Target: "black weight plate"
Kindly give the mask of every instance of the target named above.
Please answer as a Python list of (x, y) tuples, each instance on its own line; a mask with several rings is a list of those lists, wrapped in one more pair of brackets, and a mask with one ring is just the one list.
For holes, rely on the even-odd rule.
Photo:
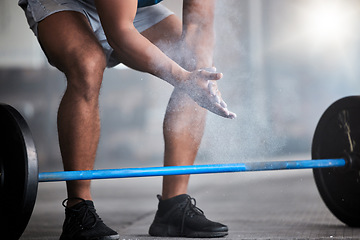
[[(312, 159), (341, 158), (345, 158), (346, 154), (353, 153), (357, 154), (360, 153), (360, 96), (352, 96), (340, 99), (331, 105), (323, 114), (316, 128), (313, 139), (312, 148)], [(359, 169), (352, 169), (345, 167), (343, 168), (333, 168), (313, 169), (315, 181), (320, 194), (323, 200), (332, 213), (341, 221), (351, 227), (360, 227), (360, 182)]]
[(38, 180), (38, 169), (37, 156), (34, 143), (28, 126), (24, 119), (15, 109), (8, 105), (0, 104), (0, 170), (1, 174), (0, 179), (0, 232), (2, 236), (7, 236), (6, 239), (19, 239), (27, 225), (33, 210), (37, 194)]

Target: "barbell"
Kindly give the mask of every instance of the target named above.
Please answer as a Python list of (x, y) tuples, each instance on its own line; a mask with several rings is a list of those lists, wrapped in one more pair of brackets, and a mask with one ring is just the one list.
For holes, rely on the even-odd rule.
[(82, 180), (96, 179), (142, 177), (175, 175), (235, 172), (277, 170), (302, 169), (312, 169), (317, 188), (324, 202), (331, 212), (341, 221), (351, 227), (360, 227), (360, 96), (349, 96), (341, 99), (332, 104), (322, 115), (315, 130), (312, 145), (312, 160), (302, 160), (280, 161), (201, 165), (116, 169), (73, 171), (51, 172), (38, 173), (38, 163), (35, 145), (29, 128), (25, 120), (16, 109), (6, 104), (0, 104), (0, 223), (1, 233), (10, 233), (13, 239), (20, 238), (30, 219), (34, 207), (39, 182)]

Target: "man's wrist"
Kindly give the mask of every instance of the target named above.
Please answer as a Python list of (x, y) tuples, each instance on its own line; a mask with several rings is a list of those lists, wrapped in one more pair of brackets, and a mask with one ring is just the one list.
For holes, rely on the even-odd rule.
[(170, 80), (169, 78), (169, 83), (175, 87), (179, 87), (180, 86), (184, 83), (185, 83), (188, 78), (188, 76), (190, 73), (190, 72), (179, 66), (180, 67), (173, 70), (175, 71), (172, 71), (172, 75)]
[(207, 57), (204, 59), (200, 59), (194, 56), (192, 57), (188, 57), (188, 59), (183, 59), (183, 64), (181, 64), (185, 69), (189, 71), (193, 71), (199, 69), (206, 69), (211, 68), (213, 67), (213, 63), (212, 58), (210, 61)]

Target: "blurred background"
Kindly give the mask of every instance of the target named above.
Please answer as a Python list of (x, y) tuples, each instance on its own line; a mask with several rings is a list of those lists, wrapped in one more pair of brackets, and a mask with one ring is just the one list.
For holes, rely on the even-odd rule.
[[(206, 131), (199, 153), (197, 164), (239, 162), (265, 159), (271, 157), (283, 156), (310, 155), (312, 136), (318, 120), (327, 107), (340, 97), (360, 94), (360, 70), (358, 66), (360, 61), (360, 2), (356, 0), (308, 0), (298, 1), (276, 0), (221, 0), (217, 2), (216, 17), (216, 34), (215, 65), (225, 75), (219, 83), (220, 90), (231, 111), (237, 112), (238, 118), (234, 120), (224, 119), (209, 113)], [(56, 118), (58, 105), (66, 86), (66, 81), (64, 75), (49, 65), (26, 21), (25, 16), (15, 0), (0, 0), (0, 102), (11, 104), (20, 111), (29, 123), (37, 146), (41, 171), (62, 169), (57, 137)], [(96, 168), (104, 168), (142, 166), (161, 166), (163, 153), (162, 124), (165, 109), (173, 87), (149, 74), (136, 72), (123, 66), (113, 69), (106, 69), (100, 98), (102, 127), (101, 140), (97, 157)], [(182, 1), (176, 0), (166, 0), (162, 2), (180, 16)]]

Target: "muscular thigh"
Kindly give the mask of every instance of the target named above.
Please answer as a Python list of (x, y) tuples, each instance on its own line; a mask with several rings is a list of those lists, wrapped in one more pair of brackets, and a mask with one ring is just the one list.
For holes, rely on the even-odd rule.
[(69, 11), (63, 11), (51, 15), (38, 23), (38, 39), (50, 63), (66, 73), (70, 69), (76, 66), (81, 62), (91, 57), (103, 62), (104, 66), (106, 65), (106, 58), (103, 52), (102, 48), (93, 32), (91, 27), (85, 16), (79, 12)]
[(176, 15), (172, 14), (153, 26), (149, 28), (141, 33), (144, 36), (154, 44), (160, 48), (164, 52), (168, 52), (175, 47), (174, 46), (178, 44), (181, 38), (182, 30), (182, 24), (180, 19)]

